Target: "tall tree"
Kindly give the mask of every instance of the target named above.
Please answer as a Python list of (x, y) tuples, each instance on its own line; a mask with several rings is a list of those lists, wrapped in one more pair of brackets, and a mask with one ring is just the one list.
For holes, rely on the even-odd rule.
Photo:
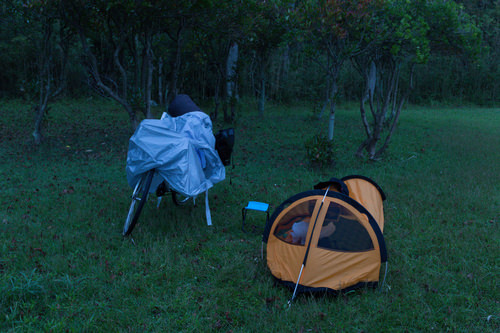
[(254, 53), (254, 57), (257, 69), (258, 86), (257, 90), (258, 94), (258, 108), (261, 118), (264, 114), (266, 97), (267, 77), (272, 52), (277, 49), (284, 40), (288, 30), (289, 22), (289, 18), (288, 14), (293, 7), (293, 2), (286, 0), (276, 0), (272, 1), (260, 0), (254, 0), (246, 2), (248, 12), (252, 17), (246, 40), (246, 46)]
[(338, 93), (338, 82), (339, 74), (344, 63), (357, 54), (363, 51), (365, 36), (365, 30), (370, 26), (375, 9), (381, 4), (379, 0), (357, 0), (353, 1), (335, 0), (308, 0), (300, 3), (300, 25), (303, 30), (303, 38), (312, 46), (310, 56), (322, 66), (328, 80), (326, 97), (330, 106), (330, 112), (328, 130), (328, 139), (333, 141), (337, 97)]
[(364, 151), (368, 154), (368, 158), (374, 160), (379, 158), (386, 149), (394, 132), (402, 109), (412, 91), (414, 70), (415, 66), (426, 62), (432, 51), (438, 52), (451, 52), (455, 53), (467, 50), (473, 53), (477, 50), (478, 32), (468, 16), (461, 12), (459, 7), (455, 2), (437, 0), (421, 1), (387, 0), (383, 8), (378, 12), (370, 31), (365, 40), (368, 46), (367, 51), (353, 57), (353, 62), (365, 81), (365, 90), (360, 99), (360, 112), (366, 135), (366, 138), (358, 148), (356, 155), (362, 156)]
[(8, 3), (12, 13), (20, 13), (24, 21), (27, 28), (24, 32), (30, 43), (33, 53), (37, 54), (35, 63), (36, 75), (32, 79), (36, 87), (37, 100), (33, 106), (34, 116), (34, 129), (32, 133), (35, 144), (39, 144), (43, 141), (42, 126), (44, 118), (49, 109), (49, 103), (61, 93), (66, 85), (66, 69), (68, 61), (69, 50), (72, 39), (72, 34), (60, 18), (59, 1), (55, 0), (39, 0), (22, 2), (13, 1)]
[[(211, 115), (213, 119), (217, 119), (219, 109), (222, 103), (225, 121), (231, 121), (235, 115), (235, 105), (237, 74), (236, 70), (238, 58), (239, 46), (240, 41), (244, 38), (245, 32), (245, 24), (248, 14), (245, 10), (245, 7), (232, 0), (218, 1), (213, 3), (203, 11), (204, 15), (193, 28), (193, 33), (192, 48), (196, 48), (196, 57), (201, 67), (209, 69), (213, 74), (214, 79), (212, 83), (215, 106), (214, 110)], [(228, 103), (231, 108), (231, 114), (228, 113)]]
[(3, 2), (0, 6), (0, 93), (3, 96), (21, 96), (25, 95), (32, 70), (28, 65), (36, 63), (36, 57), (32, 47), (33, 41), (28, 37), (40, 30), (36, 23), (27, 24), (23, 13), (23, 8), (20, 2), (13, 1)]
[[(186, 64), (196, 61), (189, 52), (189, 48), (196, 44), (195, 40), (200, 30), (210, 26), (212, 21), (216, 21), (217, 18), (211, 15), (217, 12), (215, 8), (229, 1), (199, 0), (181, 0), (173, 2), (166, 0), (161, 0), (166, 2), (165, 9), (167, 14), (164, 14), (166, 21), (162, 26), (160, 32), (168, 36), (172, 44), (172, 52), (170, 68), (170, 75), (167, 100), (171, 100), (182, 88), (183, 78), (183, 71)], [(193, 54), (206, 54), (205, 50), (201, 49)]]
[(137, 113), (142, 112), (146, 118), (152, 117), (150, 112), (154, 53), (153, 46), (154, 37), (166, 26), (171, 25), (173, 18), (172, 12), (179, 4), (164, 0), (135, 1), (131, 0), (118, 0), (114, 1), (94, 0), (89, 1), (77, 0), (62, 0), (67, 20), (72, 25), (79, 36), (85, 57), (85, 62), (88, 69), (90, 86), (103, 95), (112, 98), (122, 105), (128, 114), (132, 127), (136, 128), (138, 122)]

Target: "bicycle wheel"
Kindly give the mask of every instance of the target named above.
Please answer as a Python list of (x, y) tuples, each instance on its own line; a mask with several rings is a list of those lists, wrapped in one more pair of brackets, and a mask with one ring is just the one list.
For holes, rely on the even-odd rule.
[(133, 192), (132, 196), (132, 200), (126, 220), (124, 226), (123, 232), (123, 236), (127, 236), (130, 235), (138, 220), (142, 209), (148, 197), (149, 191), (154, 173), (154, 170), (151, 170), (144, 174), (138, 182)]
[(190, 198), (191, 197), (186, 196), (174, 191), (172, 191), (172, 199), (175, 205), (180, 206), (182, 206), (186, 204)]

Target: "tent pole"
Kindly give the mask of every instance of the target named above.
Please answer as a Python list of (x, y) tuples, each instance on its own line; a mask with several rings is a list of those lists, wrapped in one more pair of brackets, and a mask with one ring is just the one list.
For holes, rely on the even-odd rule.
[(291, 298), (288, 302), (288, 307), (291, 307), (292, 303), (295, 298), (297, 290), (301, 277), (303, 270), (305, 265), (303, 264), (302, 264), (300, 272), (295, 287), (293, 294)]
[(295, 298), (297, 290), (301, 277), (302, 273), (307, 261), (308, 254), (310, 249), (312, 237), (315, 229), (319, 214), (321, 212), (324, 202), (325, 199), (329, 191), (330, 186), (328, 186), (323, 197), (320, 207), (316, 215), (316, 216), (311, 233), (306, 251), (301, 269), (299, 273), (299, 274), (292, 297), (288, 302), (288, 305), (290, 309), (292, 303)]
[(381, 292), (386, 280), (387, 273), (388, 269), (388, 263), (386, 260), (385, 265), (385, 272), (384, 277), (382, 283), (379, 288), (380, 293)]

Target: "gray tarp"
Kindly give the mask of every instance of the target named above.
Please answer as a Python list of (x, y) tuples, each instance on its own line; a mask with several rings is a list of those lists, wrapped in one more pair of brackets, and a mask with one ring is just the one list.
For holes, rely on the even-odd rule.
[[(212, 123), (207, 114), (196, 110), (175, 118), (164, 113), (161, 119), (149, 119), (142, 121), (138, 128), (130, 139), (126, 169), (128, 183), (133, 188), (143, 173), (155, 168), (163, 179), (167, 181), (170, 187), (176, 191), (186, 196), (194, 197), (201, 193), (205, 192), (215, 184), (225, 179), (225, 169), (215, 149), (215, 138), (212, 131)], [(156, 189), (153, 183), (152, 192)]]

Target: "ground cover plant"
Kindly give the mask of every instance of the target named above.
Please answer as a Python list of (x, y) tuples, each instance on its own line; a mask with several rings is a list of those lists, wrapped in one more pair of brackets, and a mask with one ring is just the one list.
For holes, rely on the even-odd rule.
[[(148, 203), (133, 234), (134, 243), (120, 235), (132, 192), (125, 179), (125, 159), (131, 130), (127, 115), (117, 105), (97, 99), (63, 101), (53, 105), (45, 124), (45, 143), (34, 148), (30, 137), (32, 116), (29, 106), (20, 101), (2, 102), (0, 122), (0, 296), (0, 331), (127, 331), (340, 332), (423, 331), (492, 332), (500, 330), (500, 297), (498, 287), (500, 173), (500, 113), (497, 108), (451, 107), (409, 107), (402, 116), (391, 145), (381, 161), (370, 162), (353, 156), (363, 137), (359, 114), (355, 105), (341, 105), (338, 110), (334, 148), (335, 164), (311, 167), (306, 156), (305, 140), (326, 131), (326, 124), (311, 113), (311, 106), (269, 106), (264, 119), (259, 118), (255, 104), (241, 102), (235, 123), (236, 139), (233, 167), (227, 167), (227, 180), (216, 185), (209, 193), (214, 226), (206, 226), (203, 199), (194, 207), (176, 207), (167, 200), (156, 210), (154, 200)], [(340, 295), (300, 295), (290, 309), (285, 306), (292, 292), (275, 284), (262, 259), (260, 229), (265, 221), (263, 215), (248, 213), (247, 224), (256, 226), (247, 233), (241, 232), (241, 210), (249, 200), (269, 202), (274, 208), (291, 195), (309, 189), (320, 180), (359, 173), (373, 178), (386, 192), (384, 233), (389, 256), (386, 284), (379, 290), (367, 289)], [(215, 122), (216, 130), (228, 125)]]

